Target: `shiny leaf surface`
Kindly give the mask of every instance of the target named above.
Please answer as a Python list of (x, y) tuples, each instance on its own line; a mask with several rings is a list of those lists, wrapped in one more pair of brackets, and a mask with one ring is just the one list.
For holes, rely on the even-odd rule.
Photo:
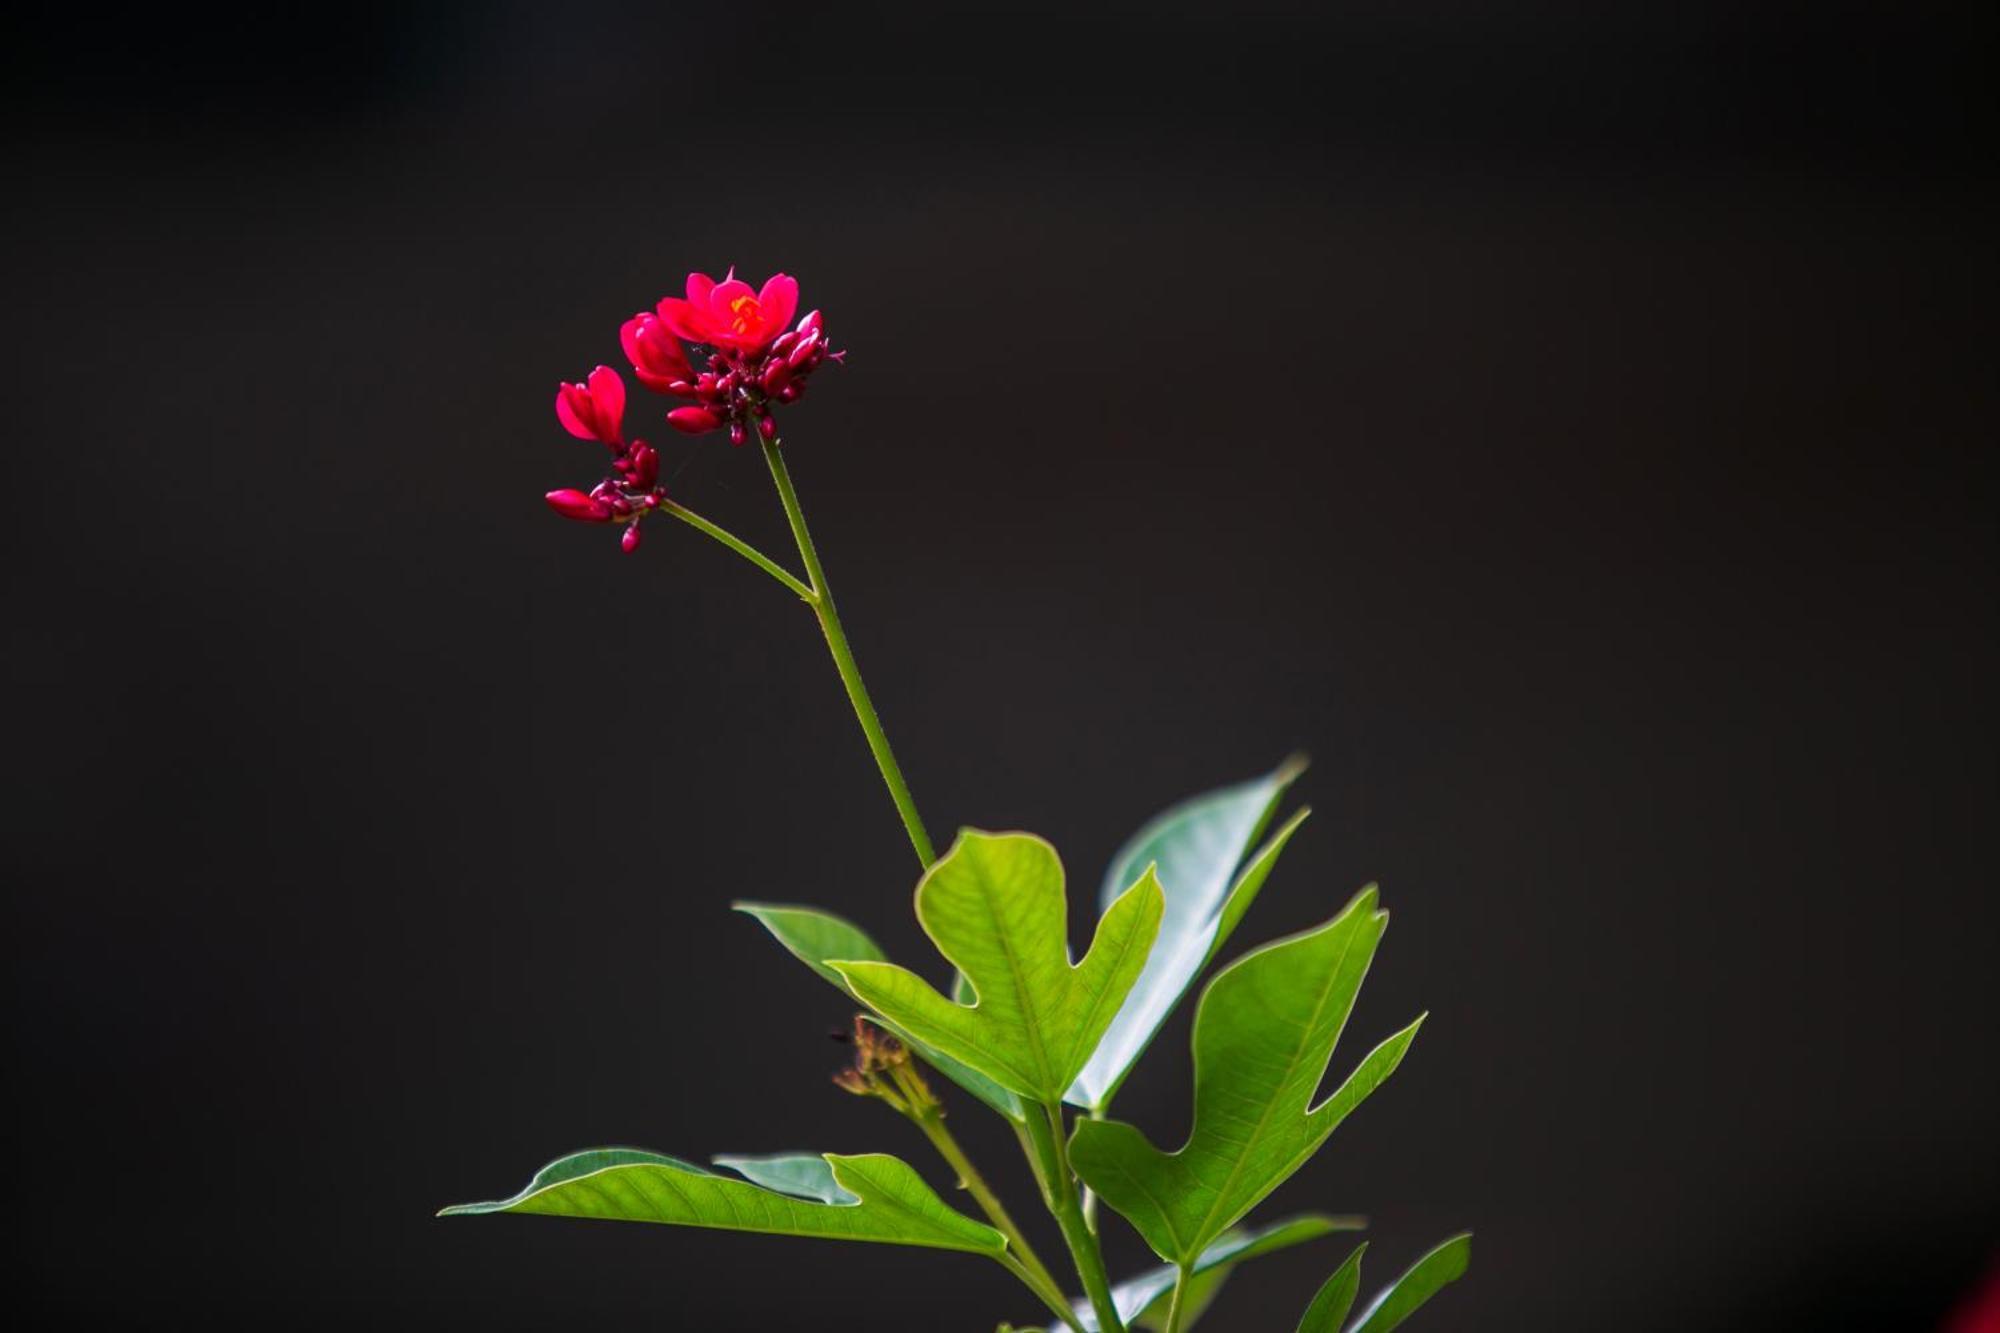
[(1102, 1111), (1168, 1015), (1226, 939), (1260, 889), (1284, 844), (1305, 816), (1303, 810), (1238, 874), (1245, 855), (1305, 763), (1295, 758), (1264, 777), (1211, 792), (1176, 805), (1144, 826), (1115, 856), (1099, 891), (1104, 911), (1151, 866), (1163, 889), (1164, 909), (1158, 938), (1141, 974), (1092, 1057), (1067, 1094), (1068, 1102)]

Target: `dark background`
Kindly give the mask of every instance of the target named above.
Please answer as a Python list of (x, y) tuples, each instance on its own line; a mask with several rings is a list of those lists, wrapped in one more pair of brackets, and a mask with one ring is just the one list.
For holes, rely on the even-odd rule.
[[(1371, 1286), (1458, 1227), (1478, 1232), (1474, 1273), (1420, 1318), (1425, 1329), (1930, 1329), (2000, 1239), (1994, 899), (1994, 234), (1985, 31), (1937, 8), (1411, 4), (965, 11), (843, 3), (785, 12), (738, 6), (352, 6), (123, 18), (80, 5), (17, 8), (6, 39), (7, 749), (17, 1305), (164, 1327), (984, 1329), (1037, 1312), (999, 1269), (952, 1256), (536, 1219), (434, 1222), (439, 1204), (507, 1194), (556, 1153), (610, 1140), (677, 1152), (888, 1149), (933, 1165), (905, 1125), (827, 1085), (843, 1004), (724, 904), (737, 895), (818, 902), (862, 920), (902, 959), (928, 957), (907, 906), (915, 868), (808, 617), (721, 549), (663, 525), (637, 557), (543, 511), (541, 491), (595, 480), (600, 456), (555, 426), (553, 385), (618, 357), (616, 324), (699, 268), (792, 271), (853, 357), (787, 417), (791, 458), (868, 675), (931, 825), (1027, 826), (1053, 838), (1083, 884), (1157, 807), (1308, 748), (1314, 816), (1240, 938), (1245, 945), (1316, 921), (1376, 877), (1397, 917), (1337, 1066), (1424, 1007), (1434, 1015), (1405, 1068), (1265, 1210), (1362, 1209), (1375, 1219)], [(631, 422), (665, 445), (676, 495), (777, 550), (785, 534), (755, 454), (671, 435), (635, 387)], [(1271, 1258), (1237, 1282), (1215, 1327), (1286, 1333), (1340, 1248)], [(1185, 1129), (1185, 1010), (1120, 1105), (1163, 1141)], [(1009, 1195), (1029, 1197), (1005, 1139), (967, 1108), (956, 1121)], [(1118, 1270), (1143, 1257), (1114, 1226)]]

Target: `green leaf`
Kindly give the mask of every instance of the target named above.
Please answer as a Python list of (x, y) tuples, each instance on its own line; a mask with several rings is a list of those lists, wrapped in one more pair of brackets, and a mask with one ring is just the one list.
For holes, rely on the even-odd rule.
[[(1192, 1327), (1197, 1313), (1210, 1302), (1239, 1263), (1318, 1238), (1333, 1232), (1359, 1229), (1362, 1219), (1311, 1214), (1285, 1220), (1262, 1228), (1233, 1231), (1215, 1240), (1192, 1265), (1188, 1297), (1200, 1302), (1190, 1306), (1184, 1299), (1183, 1328)], [(1122, 1321), (1133, 1327), (1164, 1327), (1177, 1270), (1170, 1265), (1149, 1271), (1114, 1287), (1111, 1296)], [(1089, 1333), (1096, 1333), (1097, 1323), (1087, 1301), (1079, 1301), (1074, 1310)]]
[(711, 1159), (715, 1165), (735, 1171), (757, 1185), (795, 1197), (831, 1204), (845, 1205), (858, 1202), (855, 1196), (840, 1185), (834, 1177), (830, 1163), (820, 1154), (778, 1154), (757, 1156), (717, 1155)]
[(967, 978), (977, 1002), (969, 1006), (947, 998), (916, 974), (891, 964), (862, 960), (828, 960), (858, 998), (914, 1040), (970, 1065), (1021, 1097), (1047, 1104), (1058, 1103), (1085, 1064), (1139, 974), (1158, 930), (1164, 900), (1157, 881), (1149, 872), (1102, 916), (1095, 940), (1081, 963), (1069, 963), (1063, 869), (1053, 847), (1031, 834), (966, 831), (924, 877), (917, 890), (917, 916), (941, 952)]
[[(785, 948), (823, 978), (860, 1003), (839, 973), (825, 962), (830, 958), (885, 962), (886, 956), (863, 930), (842, 918), (812, 908), (739, 901), (733, 908), (757, 919)], [(943, 1075), (999, 1113), (1018, 1122), (1025, 1114), (1017, 1097), (981, 1073), (929, 1047), (889, 1023), (889, 1028)]]
[(846, 990), (844, 980), (823, 961), (831, 957), (883, 961), (888, 957), (862, 929), (839, 917), (808, 907), (741, 901), (732, 904), (733, 909), (758, 919), (782, 946), (833, 986)]
[(784, 1179), (789, 1186), (784, 1193), (747, 1180), (723, 1176), (679, 1159), (635, 1149), (596, 1149), (567, 1156), (542, 1169), (521, 1192), (506, 1200), (446, 1207), (440, 1216), (517, 1213), (649, 1222), (751, 1232), (900, 1244), (998, 1256), (1007, 1248), (1002, 1234), (949, 1208), (908, 1165), (888, 1155), (826, 1156), (827, 1192), (838, 1191), (834, 1202), (803, 1198), (792, 1192), (807, 1180), (798, 1166), (780, 1167), (764, 1158), (756, 1169), (768, 1179)]
[(1322, 1285), (1298, 1326), (1297, 1333), (1339, 1333), (1340, 1326), (1351, 1308), (1358, 1290), (1360, 1264), (1367, 1247), (1365, 1243), (1356, 1248), (1330, 1278)]
[(1155, 868), (1166, 902), (1158, 938), (1137, 983), (1065, 1100), (1101, 1113), (1178, 1001), (1227, 938), (1256, 895), (1283, 845), (1306, 815), (1298, 813), (1238, 877), (1236, 872), (1250, 846), (1268, 821), (1284, 791), (1305, 766), (1304, 760), (1295, 757), (1264, 777), (1208, 793), (1176, 805), (1147, 824), (1116, 853), (1099, 892), (1105, 910), (1150, 867)]
[(1301, 1167), (1348, 1114), (1395, 1070), (1423, 1018), (1376, 1047), (1332, 1095), (1310, 1107), (1386, 924), (1387, 914), (1376, 910), (1376, 891), (1370, 886), (1325, 926), (1251, 952), (1224, 971), (1206, 988), (1194, 1027), (1195, 1102), (1193, 1127), (1185, 1146), (1171, 1154), (1160, 1152), (1133, 1125), (1086, 1119), (1076, 1129), (1070, 1157), (1078, 1174), (1110, 1205), (1129, 1219), (1163, 1260), (1187, 1263)]
[(1463, 1276), (1469, 1265), (1471, 1234), (1465, 1233), (1448, 1239), (1426, 1255), (1392, 1284), (1379, 1293), (1350, 1328), (1348, 1333), (1390, 1333), (1441, 1288)]
[[(1191, 1329), (1217, 1296), (1238, 1265), (1249, 1260), (1336, 1232), (1357, 1230), (1364, 1224), (1360, 1218), (1306, 1215), (1258, 1229), (1232, 1231), (1219, 1238), (1204, 1251), (1191, 1270), (1188, 1289), (1183, 1298), (1182, 1328)], [(1130, 1326), (1164, 1330), (1169, 1312), (1175, 1269), (1165, 1266), (1114, 1288), (1113, 1297), (1122, 1317)], [(1148, 1298), (1143, 1285), (1149, 1281), (1153, 1289)]]

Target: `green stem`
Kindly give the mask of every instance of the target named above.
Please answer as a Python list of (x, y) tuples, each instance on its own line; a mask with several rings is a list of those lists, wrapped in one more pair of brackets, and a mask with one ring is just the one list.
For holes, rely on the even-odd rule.
[(1041, 1180), (1045, 1203), (1057, 1220), (1102, 1333), (1126, 1333), (1114, 1304), (1098, 1238), (1084, 1219), (1079, 1204), (1075, 1177), (1069, 1163), (1060, 1106), (1042, 1106), (1042, 1117), (1030, 1109), (1021, 1130), (1029, 1156)]
[(721, 543), (767, 573), (808, 603), (814, 602), (814, 593), (810, 587), (760, 551), (699, 514), (673, 501), (662, 499), (657, 508), (677, 518)]
[(1176, 1278), (1168, 1314), (1166, 1333), (1182, 1333), (1184, 1309), (1184, 1299), (1190, 1271), (1186, 1265), (1177, 1266)]
[(1011, 1255), (1003, 1254), (997, 1260), (1034, 1292), (1055, 1315), (1074, 1333), (1088, 1333), (1069, 1305), (1062, 1292), (1051, 1282), (1045, 1282)]
[(816, 614), (847, 695), (919, 859), (926, 871), (936, 859), (935, 851), (861, 677), (779, 447), (775, 441), (764, 440), (761, 447), (775, 483), (810, 583), (807, 601)]
[[(1081, 1201), (1082, 1214), (1093, 1233), (1097, 1231), (1097, 1218), (1099, 1199), (1095, 1191), (1086, 1185), (1082, 1190)], [(1087, 1114), (1090, 1119), (1099, 1120), (1105, 1119), (1101, 1108), (1093, 1108)]]
[(971, 1195), (995, 1227), (1007, 1238), (1012, 1252), (1045, 1289), (1060, 1292), (1060, 1287), (1001, 1201), (969, 1158), (945, 1124), (942, 1109), (929, 1097), (927, 1087), (925, 1099), (913, 1099), (913, 1109), (907, 1114), (958, 1176), (960, 1185)]

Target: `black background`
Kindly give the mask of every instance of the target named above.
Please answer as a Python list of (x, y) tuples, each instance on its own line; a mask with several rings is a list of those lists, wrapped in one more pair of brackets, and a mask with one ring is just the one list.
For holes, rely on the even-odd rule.
[[(1270, 1206), (1369, 1212), (1375, 1282), (1460, 1226), (1478, 1232), (1473, 1275), (1420, 1317), (1425, 1328), (1930, 1328), (2000, 1238), (1995, 1051), (1992, 154), (1971, 128), (1990, 54), (1972, 22), (1933, 8), (1399, 4), (1275, 9), (943, 10), (846, 3), (785, 12), (738, 6), (347, 6), (123, 19), (81, 5), (16, 10), (7, 59), (8, 735), (17, 1291), (30, 1309), (212, 1327), (982, 1328), (1037, 1312), (999, 1269), (951, 1256), (535, 1219), (435, 1222), (439, 1204), (510, 1193), (545, 1158), (607, 1140), (678, 1152), (890, 1149), (932, 1168), (906, 1126), (827, 1085), (842, 1004), (724, 903), (737, 895), (818, 902), (862, 920), (902, 959), (928, 957), (907, 906), (915, 868), (808, 617), (760, 576), (687, 530), (659, 528), (636, 557), (542, 509), (541, 491), (595, 480), (599, 453), (557, 429), (553, 385), (617, 358), (616, 324), (699, 268), (792, 271), (853, 357), (787, 417), (790, 456), (868, 675), (931, 824), (1032, 827), (1063, 848), (1079, 884), (1157, 807), (1309, 749), (1311, 820), (1240, 938), (1246, 944), (1315, 922), (1376, 877), (1396, 918), (1337, 1064), (1428, 1007), (1412, 1060)], [(755, 454), (671, 435), (636, 388), (631, 422), (666, 446), (675, 495), (778, 550), (784, 530)], [(1288, 1330), (1338, 1248), (1269, 1259), (1234, 1285), (1218, 1329)], [(1162, 1141), (1185, 1129), (1185, 1011), (1120, 1102)], [(1008, 1194), (1028, 1202), (1007, 1141), (968, 1107), (956, 1121)], [(1116, 1267), (1144, 1258), (1115, 1227)]]

